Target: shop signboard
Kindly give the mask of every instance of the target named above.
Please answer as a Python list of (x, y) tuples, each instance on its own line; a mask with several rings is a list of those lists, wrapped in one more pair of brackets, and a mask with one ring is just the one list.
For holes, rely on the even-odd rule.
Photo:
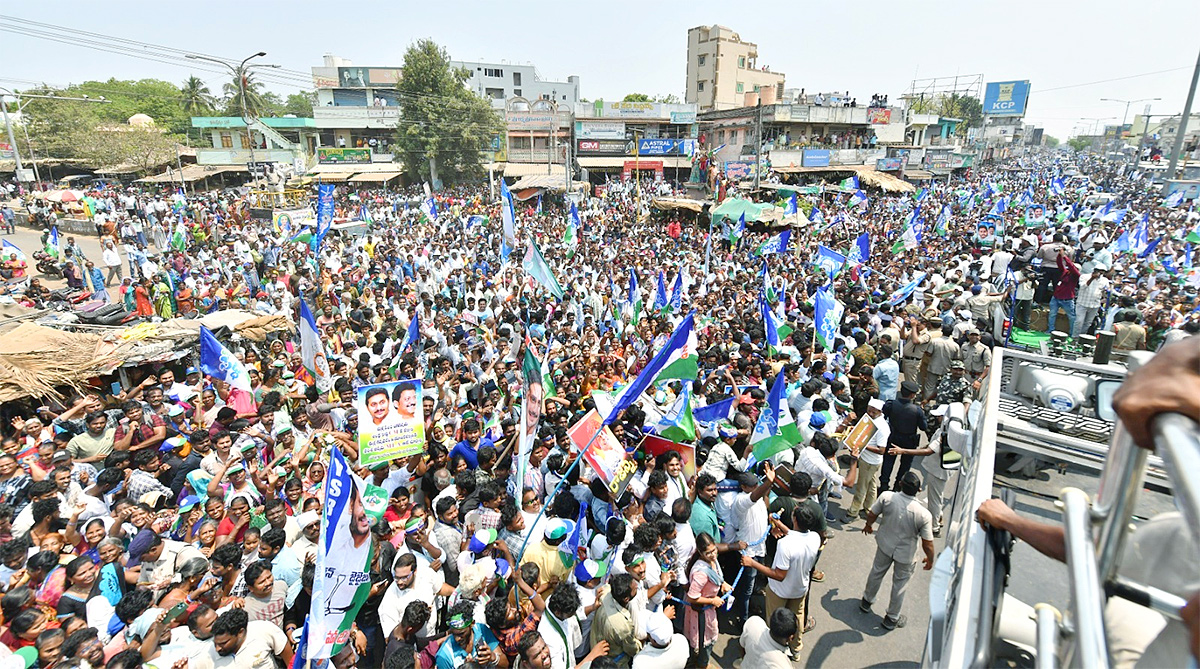
[(576, 122), (576, 134), (579, 139), (606, 139), (611, 140), (624, 139), (626, 135), (625, 123), (621, 121), (591, 121), (584, 120)]
[(726, 177), (732, 180), (743, 180), (753, 177), (754, 165), (754, 161), (726, 161), (725, 166), (725, 173)]
[(887, 157), (885, 158), (880, 158), (876, 160), (876, 171), (898, 171), (903, 169), (903, 159), (896, 157)]
[(830, 165), (831, 151), (824, 149), (807, 149), (803, 151), (802, 164), (805, 167), (827, 167)]
[(371, 150), (368, 148), (350, 148), (318, 147), (317, 152), (317, 156), (319, 164), (368, 164), (372, 162), (371, 155)]
[(577, 140), (577, 150), (579, 154), (596, 155), (629, 155), (633, 143), (623, 140), (585, 139)]
[(656, 179), (661, 180), (664, 170), (664, 162), (660, 160), (659, 161), (641, 160), (625, 160), (623, 167), (623, 178), (629, 178), (634, 171), (651, 171), (655, 172)]
[(553, 127), (558, 128), (563, 126), (564, 116), (551, 112), (510, 112), (506, 116), (507, 127), (511, 130), (547, 130)]
[(670, 111), (670, 124), (692, 124), (697, 122), (697, 115), (696, 111)]
[(339, 67), (338, 72), (338, 86), (352, 88), (361, 88), (379, 86), (395, 86), (402, 79), (402, 70), (397, 68), (350, 67)]
[(1030, 89), (1030, 81), (1023, 81), (991, 82), (986, 84), (982, 110), (983, 114), (995, 116), (1022, 116), (1026, 110)]
[(888, 108), (870, 108), (867, 110), (868, 122), (873, 125), (885, 125), (891, 123), (891, 114), (892, 110)]
[(688, 152), (689, 144), (693, 140), (681, 139), (642, 139), (638, 141), (638, 154), (645, 156), (669, 156), (684, 155)]

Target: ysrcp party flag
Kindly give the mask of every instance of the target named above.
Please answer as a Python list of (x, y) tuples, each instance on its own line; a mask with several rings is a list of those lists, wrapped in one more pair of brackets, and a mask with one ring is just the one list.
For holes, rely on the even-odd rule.
[(773, 236), (764, 242), (757, 250), (757, 255), (762, 255), (782, 253), (786, 253), (790, 238), (791, 231), (789, 229), (783, 231), (778, 235)]
[(303, 364), (305, 371), (315, 385), (319, 392), (327, 392), (332, 386), (332, 378), (323, 343), (320, 338), (314, 319), (303, 298), (300, 302), (300, 318), (299, 331)]
[(557, 299), (561, 299), (566, 293), (555, 277), (552, 270), (544, 258), (537, 246), (531, 238), (528, 243), (527, 250), (523, 265), (526, 272), (545, 288)]
[(382, 517), (387, 501), (386, 489), (367, 484), (351, 471), (339, 449), (333, 447), (326, 477), (311, 607), (309, 614), (308, 658), (313, 659), (328, 658), (337, 653), (350, 638), (351, 627), (359, 610), (368, 597), (371, 588), (370, 567), (373, 558), (371, 528)]
[(200, 367), (204, 373), (221, 380), (233, 387), (248, 392), (252, 392), (251, 383), (246, 368), (233, 354), (220, 343), (209, 329), (201, 325), (200, 330)]
[(844, 306), (836, 299), (827, 288), (823, 287), (817, 291), (815, 298), (814, 312), (817, 338), (821, 346), (827, 351), (833, 351), (836, 338), (843, 314)]
[(509, 495), (518, 500), (526, 483), (526, 473), (534, 440), (537, 438), (537, 426), (541, 416), (545, 391), (543, 376), (543, 365), (533, 354), (527, 337), (521, 370), (523, 379), (521, 402), (521, 421), (518, 432), (518, 446), (513, 469), (507, 487)]
[(800, 440), (800, 434), (789, 409), (784, 391), (786, 384), (783, 372), (779, 372), (773, 384), (765, 406), (759, 416), (750, 438), (753, 462), (762, 462), (780, 452), (796, 445)]
[(818, 256), (815, 264), (820, 268), (824, 270), (830, 279), (836, 277), (846, 263), (846, 256), (843, 255), (823, 245), (818, 245)]
[(513, 249), (517, 248), (517, 242), (515, 232), (515, 215), (513, 199), (512, 195), (505, 181), (501, 178), (500, 182), (501, 188), (501, 211), (503, 231), (503, 242), (509, 249)]
[(418, 378), (363, 386), (358, 389), (355, 404), (359, 419), (358, 439), (360, 463), (365, 466), (418, 454), (424, 450), (425, 440), (421, 392), (422, 382)]

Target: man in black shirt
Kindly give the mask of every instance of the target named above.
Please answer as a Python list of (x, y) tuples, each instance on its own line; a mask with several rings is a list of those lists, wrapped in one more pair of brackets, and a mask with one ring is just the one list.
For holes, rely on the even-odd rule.
[(918, 385), (911, 381), (904, 381), (900, 387), (900, 398), (884, 403), (883, 414), (888, 422), (891, 431), (888, 441), (888, 452), (885, 454), (880, 472), (880, 492), (898, 489), (900, 481), (909, 470), (914, 456), (910, 455), (899, 456), (900, 463), (896, 476), (896, 484), (894, 488), (889, 484), (897, 456), (893, 452), (893, 447), (900, 449), (915, 449), (919, 447), (919, 439), (918, 430), (927, 431), (927, 425), (923, 409), (913, 401), (920, 389)]

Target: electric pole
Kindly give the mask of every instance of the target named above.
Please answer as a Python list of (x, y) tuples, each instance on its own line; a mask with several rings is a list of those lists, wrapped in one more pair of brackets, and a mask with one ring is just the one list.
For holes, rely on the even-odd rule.
[(756, 102), (755, 156), (755, 163), (753, 187), (756, 192), (759, 188), (760, 184), (761, 157), (762, 137), (762, 114), (761, 93)]
[(1200, 55), (1198, 55), (1196, 65), (1193, 73), (1179, 126), (1176, 132), (1176, 136), (1166, 176), (1168, 180), (1176, 178), (1176, 170), (1183, 147), (1184, 138), (1194, 98), (1198, 80), (1200, 76)]

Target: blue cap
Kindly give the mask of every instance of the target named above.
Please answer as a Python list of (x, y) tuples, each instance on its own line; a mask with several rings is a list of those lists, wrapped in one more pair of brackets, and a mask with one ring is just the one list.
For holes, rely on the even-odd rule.
[(819, 413), (813, 413), (810, 418), (809, 423), (810, 426), (816, 428), (822, 428), (826, 425), (827, 421), (824, 415)]

